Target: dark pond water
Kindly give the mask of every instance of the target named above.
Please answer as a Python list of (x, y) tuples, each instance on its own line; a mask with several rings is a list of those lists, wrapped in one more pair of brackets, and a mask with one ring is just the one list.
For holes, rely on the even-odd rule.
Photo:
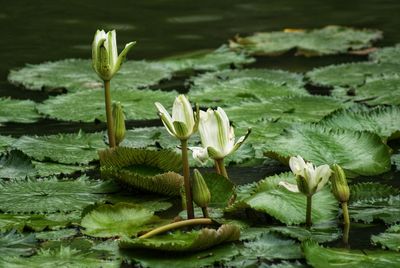
[[(0, 96), (11, 96), (15, 98), (29, 98), (41, 101), (47, 97), (44, 93), (33, 92), (17, 88), (7, 83), (6, 77), (10, 69), (21, 67), (26, 63), (36, 63), (67, 58), (89, 58), (91, 54), (91, 45), (93, 34), (97, 28), (117, 29), (119, 45), (137, 39), (137, 45), (129, 55), (130, 59), (155, 59), (193, 50), (218, 47), (236, 34), (245, 35), (258, 31), (269, 31), (287, 28), (314, 28), (332, 24), (381, 29), (384, 33), (384, 39), (378, 43), (379, 46), (392, 45), (400, 41), (400, 0), (358, 0), (354, 1), (332, 0), (310, 0), (306, 1), (292, 0), (259, 0), (247, 1), (239, 0), (223, 1), (207, 0), (199, 1), (177, 0), (126, 0), (116, 1), (94, 0), (60, 0), (56, 1), (42, 0), (0, 0), (1, 5), (0, 14)], [(285, 69), (293, 71), (303, 72), (314, 67), (339, 62), (351, 61), (360, 59), (350, 56), (323, 57), (311, 58), (285, 56), (277, 58), (264, 58), (255, 66)], [(87, 130), (105, 129), (103, 124), (69, 124), (45, 120), (33, 125), (11, 124), (0, 128), (0, 134), (12, 134), (16, 136), (24, 134), (44, 134), (75, 131), (80, 128)], [(235, 181), (243, 183), (254, 178), (261, 179), (266, 175), (283, 169), (279, 166), (265, 169), (231, 169), (230, 173)], [(353, 228), (350, 234), (353, 247), (370, 247), (369, 236), (373, 233), (380, 233), (384, 226), (363, 226), (366, 228)], [(144, 124), (130, 121), (129, 126), (138, 126)], [(160, 122), (149, 122), (145, 124), (157, 124)], [(398, 176), (390, 173), (389, 177)]]

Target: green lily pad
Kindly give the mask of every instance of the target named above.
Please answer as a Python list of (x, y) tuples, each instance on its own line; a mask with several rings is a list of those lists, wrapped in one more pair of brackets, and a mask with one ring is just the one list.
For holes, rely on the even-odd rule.
[(0, 135), (0, 153), (5, 152), (8, 147), (14, 143), (15, 139), (10, 136), (6, 136)]
[(384, 184), (372, 182), (368, 182), (364, 183), (359, 183), (351, 185), (350, 186), (350, 202), (363, 201), (373, 199), (382, 198), (386, 198), (389, 196), (396, 195), (400, 194), (400, 190), (391, 186)]
[[(295, 177), (292, 173), (281, 173), (283, 174), (268, 177), (258, 183), (256, 190), (249, 198), (245, 199), (246, 204), (255, 210), (266, 213), (279, 220), (280, 221), (289, 225), (304, 223), (305, 221), (306, 209), (306, 199), (305, 195), (288, 191), (286, 188), (278, 186), (280, 181), (284, 181), (296, 184)], [(313, 224), (316, 224), (330, 221), (336, 218), (337, 210), (337, 202), (330, 191), (329, 187), (325, 187), (313, 196), (312, 217)]]
[(163, 197), (156, 195), (137, 195), (133, 196), (132, 193), (127, 191), (128, 192), (118, 192), (118, 194), (111, 194), (106, 197), (107, 201), (115, 205), (119, 203), (130, 203), (128, 204), (139, 206), (152, 211), (164, 211), (172, 207), (174, 205), (170, 202), (168, 202), (169, 198)]
[(324, 67), (316, 68), (306, 74), (306, 76), (313, 85), (328, 87), (339, 87), (352, 88), (363, 85), (368, 78), (372, 78), (374, 77), (379, 78), (386, 75), (400, 74), (399, 65), (390, 63), (359, 62), (354, 63), (348, 63), (337, 65), (332, 65)]
[(181, 188), (183, 184), (183, 177), (177, 173), (181, 170), (181, 156), (170, 150), (162, 150), (158, 151), (154, 150), (129, 148), (123, 147), (116, 147), (118, 148), (99, 151), (102, 178), (113, 179), (134, 188), (150, 192), (173, 196), (179, 196)]
[(166, 58), (159, 61), (159, 63), (163, 65), (167, 68), (173, 70), (174, 72), (195, 71), (215, 71), (232, 67), (240, 67), (245, 64), (253, 63), (255, 59), (243, 53), (237, 53), (230, 50), (226, 46), (222, 46), (216, 50), (202, 50), (188, 53)]
[(248, 80), (261, 81), (267, 83), (273, 84), (277, 86), (286, 86), (287, 88), (298, 89), (302, 89), (304, 85), (303, 76), (300, 74), (285, 71), (281, 70), (263, 69), (243, 69), (239, 70), (235, 69), (233, 70), (222, 70), (222, 71), (206, 73), (193, 78), (190, 82), (194, 85), (191, 88), (191, 92), (198, 91), (206, 90), (210, 90), (214, 88), (220, 88), (230, 84), (234, 86), (235, 81), (239, 81), (239, 82), (243, 79)]
[(211, 196), (211, 200), (208, 207), (225, 208), (233, 196), (235, 192), (235, 185), (228, 179), (218, 174), (214, 173), (203, 173), (203, 177), (210, 191)]
[(0, 247), (1, 257), (18, 256), (28, 256), (32, 255), (35, 251), (36, 245), (36, 240), (34, 234), (27, 235), (19, 234), (14, 231), (4, 234), (0, 234)]
[(400, 107), (396, 106), (383, 106), (381, 107), (377, 107), (373, 109), (369, 109), (362, 107), (337, 111), (323, 118), (320, 123), (334, 129), (339, 128), (360, 131), (369, 131), (377, 134), (384, 140), (396, 138), (400, 137), (400, 122), (398, 119), (400, 116)]
[[(18, 70), (14, 70), (10, 72), (8, 79), (12, 84), (21, 85), (28, 89), (35, 90), (55, 91), (66, 90), (70, 92), (85, 91), (92, 89), (96, 89), (102, 93), (103, 83), (94, 71), (92, 67), (92, 61), (84, 59), (67, 59), (62, 61), (49, 62), (33, 65), (28, 65)], [(126, 61), (123, 65), (119, 72), (113, 77), (111, 84), (112, 89), (135, 89), (139, 87), (144, 87), (157, 84), (161, 79), (170, 79), (172, 71), (157, 62), (135, 61)]]
[(40, 213), (67, 212), (81, 210), (87, 206), (103, 200), (105, 193), (115, 192), (115, 187), (106, 182), (89, 180), (85, 175), (75, 180), (58, 180), (54, 178), (50, 178), (35, 180), (30, 179), (15, 181), (4, 181), (0, 182), (0, 208), (3, 212), (22, 213), (29, 213), (33, 212)]
[(19, 179), (36, 175), (36, 171), (34, 167), (31, 162), (30, 158), (25, 155), (19, 151), (14, 150), (4, 155), (0, 156), (0, 178), (15, 178)]
[(119, 203), (115, 205), (103, 205), (93, 210), (82, 218), (81, 226), (84, 227), (83, 234), (95, 237), (105, 237), (126, 236), (131, 237), (142, 231), (148, 230), (157, 225), (157, 221), (160, 222), (158, 217), (154, 216), (154, 211), (135, 205), (124, 203)]
[(319, 125), (307, 124), (302, 125), (294, 125), (279, 136), (269, 140), (268, 144), (267, 155), (279, 159), (288, 159), (292, 156), (300, 155), (305, 159), (317, 165), (328, 164), (339, 164), (350, 176), (363, 175), (377, 175), (389, 171), (391, 167), (389, 149), (382, 141), (380, 137), (375, 134), (368, 132), (357, 132), (339, 129), (335, 130)]
[(93, 166), (85, 165), (72, 165), (62, 164), (50, 162), (46, 162), (32, 161), (33, 166), (34, 166), (38, 176), (41, 177), (46, 177), (56, 175), (69, 175), (79, 171), (82, 172), (87, 171), (94, 168)]
[[(105, 111), (104, 94), (103, 90), (85, 90), (80, 92), (52, 97), (37, 106), (39, 112), (51, 118), (66, 121), (73, 121), (92, 122), (96, 120), (105, 121), (106, 116)], [(158, 118), (154, 102), (161, 101), (166, 104), (167, 111), (172, 105), (177, 93), (175, 92), (157, 91), (148, 89), (138, 90), (134, 89), (130, 90), (114, 89), (112, 87), (111, 92), (112, 100), (116, 102), (121, 102), (124, 107), (124, 112), (127, 120), (149, 120)]]
[(8, 98), (0, 98), (0, 107), (2, 107), (0, 111), (0, 123), (12, 122), (25, 123), (32, 123), (37, 121), (40, 117), (35, 108), (35, 102), (28, 100), (19, 100)]
[(372, 235), (371, 239), (372, 243), (376, 245), (380, 244), (383, 248), (387, 248), (391, 250), (398, 251), (400, 251), (400, 225), (393, 225), (385, 231), (385, 232), (378, 235)]
[(350, 104), (345, 104), (341, 101), (334, 98), (323, 96), (294, 96), (290, 97), (281, 97), (271, 98), (270, 100), (259, 103), (246, 103), (239, 106), (231, 107), (224, 109), (229, 117), (229, 119), (235, 122), (258, 122), (267, 119), (272, 119), (287, 122), (316, 122), (318, 121), (328, 114), (338, 109), (348, 107)]
[(370, 60), (372, 60), (376, 62), (383, 62), (400, 64), (400, 59), (399, 61), (400, 53), (400, 44), (398, 44), (392, 47), (386, 47), (380, 48), (375, 51), (369, 55)]
[(361, 29), (362, 30), (347, 27), (331, 25), (320, 29), (304, 30), (306, 29), (286, 29), (280, 32), (261, 32), (245, 38), (237, 37), (230, 42), (230, 47), (235, 50), (243, 50), (253, 55), (262, 55), (273, 56), (280, 55), (290, 50), (296, 50), (296, 55), (313, 56), (319, 56), (346, 53), (370, 47), (374, 41), (382, 38), (382, 32), (377, 30)]
[(395, 165), (397, 170), (400, 170), (400, 154), (394, 154), (393, 156), (392, 154), (391, 160), (393, 165)]
[(337, 97), (344, 98), (356, 101), (365, 103), (369, 105), (400, 105), (400, 76), (397, 74), (380, 78), (376, 78), (366, 79), (365, 83), (353, 89), (343, 88), (337, 88), (332, 91), (332, 95)]
[(78, 234), (78, 230), (76, 229), (60, 229), (62, 230), (47, 231), (37, 232), (35, 233), (35, 237), (40, 240), (59, 240), (69, 238), (74, 236)]
[(92, 161), (98, 159), (97, 150), (102, 149), (106, 147), (103, 141), (103, 133), (94, 133), (88, 134), (81, 131), (79, 133), (69, 134), (62, 134), (46, 136), (23, 136), (13, 143), (13, 147), (20, 150), (27, 155), (32, 158), (39, 161), (51, 160), (63, 164), (87, 164)]
[(212, 229), (204, 228), (198, 231), (193, 231), (185, 233), (178, 231), (172, 233), (156, 236), (149, 238), (135, 238), (137, 239), (122, 238), (119, 244), (121, 248), (126, 248), (137, 249), (137, 248), (158, 250), (167, 251), (186, 251), (184, 252), (193, 251), (200, 251), (215, 246), (219, 244), (238, 240), (240, 236), (240, 228), (234, 225), (223, 225), (216, 230)]
[(350, 250), (341, 248), (325, 248), (312, 241), (306, 241), (301, 245), (308, 264), (317, 268), (346, 267), (357, 268), (372, 267), (376, 268), (399, 267), (400, 256), (398, 253), (387, 251), (354, 250)]
[(276, 232), (289, 237), (294, 238), (300, 241), (304, 241), (310, 239), (319, 243), (329, 242), (334, 241), (340, 238), (341, 234), (341, 230), (337, 226), (336, 224), (331, 224), (329, 225), (315, 225), (308, 229), (304, 227), (300, 226), (285, 226), (271, 227), (268, 229), (272, 232)]
[(131, 130), (127, 130), (124, 141), (119, 145), (122, 147), (143, 148), (147, 147), (148, 148), (159, 148), (157, 147), (166, 148), (174, 148), (180, 144), (179, 140), (171, 136), (164, 127), (148, 127), (144, 128), (138, 128)]
[(120, 267), (120, 261), (115, 261), (103, 260), (99, 258), (88, 256), (87, 252), (83, 252), (78, 250), (67, 247), (59, 247), (61, 248), (54, 249), (40, 250), (37, 255), (35, 255), (29, 258), (15, 257), (0, 257), (0, 267), (29, 267), (33, 268), (54, 267), (58, 267), (73, 268), (77, 267), (94, 268), (102, 267), (103, 268), (115, 268)]

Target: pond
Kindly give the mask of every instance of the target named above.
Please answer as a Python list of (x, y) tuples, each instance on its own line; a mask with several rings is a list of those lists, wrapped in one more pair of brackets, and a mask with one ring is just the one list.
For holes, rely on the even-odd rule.
[[(220, 66), (214, 62), (207, 62), (200, 68), (177, 63), (175, 59), (193, 52), (209, 53), (225, 44), (220, 53), (227, 53), (229, 40), (237, 40), (234, 36), (246, 37), (258, 32), (286, 31), (295, 33), (300, 29), (320, 29), (330, 24), (383, 31), (383, 38), (373, 42), (373, 47), (387, 47), (400, 43), (399, 20), (400, 4), (396, 1), (315, 1), (201, 1), (119, 1), (115, 4), (101, 0), (71, 1), (20, 0), (1, 5), (0, 17), (2, 37), (0, 41), (0, 97), (34, 101), (35, 115), (28, 111), (22, 120), (5, 120), (0, 110), (0, 196), (0, 232), (0, 248), (10, 253), (0, 263), (25, 263), (27, 256), (39, 266), (44, 263), (59, 265), (50, 254), (71, 256), (71, 265), (82, 262), (83, 267), (118, 267), (121, 261), (127, 268), (136, 264), (152, 267), (164, 267), (168, 265), (224, 265), (251, 267), (266, 265), (280, 265), (284, 267), (323, 266), (325, 254), (336, 256), (337, 252), (325, 252), (309, 238), (326, 247), (351, 249), (353, 255), (371, 249), (380, 261), (400, 262), (399, 245), (400, 196), (399, 117), (400, 82), (397, 69), (400, 60), (382, 60), (376, 68), (359, 66), (374, 61), (368, 50), (354, 49), (357, 53), (328, 53), (322, 56), (296, 55), (296, 48), (287, 49), (280, 56), (236, 55)], [(177, 188), (157, 180), (150, 186), (141, 184), (138, 174), (149, 177), (168, 171), (181, 172), (180, 165), (174, 162), (180, 147), (179, 141), (169, 135), (156, 115), (156, 108), (147, 104), (159, 101), (171, 112), (172, 102), (180, 92), (199, 102), (202, 108), (222, 106), (235, 126), (236, 136), (244, 135), (248, 126), (254, 130), (239, 150), (225, 159), (229, 178), (238, 185), (236, 202), (229, 205), (222, 218), (224, 205), (210, 206), (210, 214), (219, 224), (236, 222), (242, 229), (241, 242), (227, 244), (182, 258), (179, 254), (148, 250), (125, 250), (119, 254), (115, 237), (134, 236), (171, 221), (176, 216), (185, 217)], [(128, 132), (121, 146), (171, 149), (170, 166), (145, 166), (137, 159), (158, 159), (152, 152), (120, 152), (123, 156), (130, 159), (129, 165), (105, 153), (100, 157), (101, 171), (96, 150), (105, 149), (105, 111), (98, 108), (98, 100), (104, 101), (101, 81), (85, 75), (89, 60), (57, 62), (66, 59), (91, 59), (93, 35), (97, 29), (116, 30), (119, 51), (130, 41), (137, 41), (111, 85), (113, 97), (124, 105)], [(306, 158), (319, 165), (339, 162), (345, 170), (354, 196), (350, 201), (351, 225), (348, 244), (342, 241), (341, 211), (327, 189), (317, 193), (313, 208), (321, 206), (313, 215), (320, 224), (311, 231), (302, 226), (303, 221), (284, 215), (286, 207), (279, 203), (270, 206), (264, 202), (283, 199), (282, 204), (292, 203), (291, 192), (284, 197), (278, 181), (296, 182), (287, 163), (290, 156), (305, 151)], [(212, 193), (222, 193), (218, 202), (226, 202), (234, 192), (232, 185), (215, 177), (212, 161), (203, 166), (190, 157), (190, 166), (199, 168)], [(122, 190), (117, 184), (98, 182), (101, 177), (112, 177), (125, 185)], [(127, 239), (119, 246), (139, 248), (144, 246), (133, 239)], [(136, 78), (129, 94), (122, 93), (121, 88), (129, 86), (128, 76)], [(380, 94), (388, 96), (380, 98), (370, 93), (380, 87), (390, 88)], [(352, 256), (360, 267), (371, 265), (368, 260)], [(195, 134), (189, 146), (201, 146), (200, 136)], [(22, 103), (13, 117), (23, 117), (25, 107)], [(266, 85), (281, 93), (261, 93)], [(349, 130), (368, 130), (376, 133), (355, 134)], [(162, 239), (174, 241), (176, 233), (171, 233)], [(153, 191), (152, 195), (140, 193), (136, 188)], [(385, 235), (393, 235), (393, 245), (386, 241)], [(166, 181), (180, 181), (181, 177), (167, 177)], [(308, 254), (320, 256), (323, 261), (309, 258)], [(250, 88), (235, 95), (231, 91)], [(308, 125), (323, 120), (325, 125)], [(241, 71), (242, 67), (261, 71)], [(116, 221), (120, 222), (120, 228), (112, 228)], [(163, 250), (162, 241), (154, 247)], [(283, 247), (288, 249), (282, 253), (276, 252)], [(60, 182), (61, 177), (74, 179)], [(50, 177), (38, 182), (38, 177)], [(173, 248), (174, 242), (164, 242)], [(334, 65), (333, 70), (322, 67)], [(168, 190), (167, 196), (158, 195)], [(246, 119), (258, 116), (260, 120)], [(343, 267), (352, 265), (343, 261)], [(331, 266), (334, 261), (326, 257)], [(100, 265), (97, 260), (107, 261)]]

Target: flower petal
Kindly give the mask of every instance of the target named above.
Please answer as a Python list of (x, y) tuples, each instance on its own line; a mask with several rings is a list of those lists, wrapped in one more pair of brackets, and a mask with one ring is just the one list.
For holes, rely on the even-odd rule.
[(161, 103), (156, 102), (155, 105), (159, 113), (159, 115), (163, 123), (170, 135), (175, 136), (176, 136), (174, 127), (172, 119), (168, 112)]
[(189, 148), (192, 152), (192, 154), (193, 158), (202, 164), (204, 164), (208, 161), (209, 157), (207, 150), (207, 149), (200, 147), (189, 147)]
[(280, 181), (278, 185), (283, 187), (292, 192), (298, 193), (300, 192), (297, 185), (293, 184), (283, 181)]

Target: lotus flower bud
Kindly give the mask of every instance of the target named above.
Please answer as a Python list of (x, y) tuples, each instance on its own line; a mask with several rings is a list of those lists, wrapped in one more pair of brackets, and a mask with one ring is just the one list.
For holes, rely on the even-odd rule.
[(343, 170), (339, 165), (335, 164), (332, 166), (333, 173), (330, 179), (332, 187), (332, 191), (337, 200), (342, 203), (348, 202), (350, 196), (350, 192), (346, 177), (346, 176)]
[(209, 203), (211, 199), (211, 195), (207, 185), (203, 177), (200, 172), (196, 169), (194, 171), (193, 185), (192, 188), (193, 196), (193, 200), (198, 206), (203, 208), (208, 206)]
[(113, 105), (112, 114), (114, 123), (115, 141), (117, 146), (122, 142), (125, 137), (126, 130), (125, 123), (125, 115), (124, 115), (122, 106), (120, 102), (113, 103)]

